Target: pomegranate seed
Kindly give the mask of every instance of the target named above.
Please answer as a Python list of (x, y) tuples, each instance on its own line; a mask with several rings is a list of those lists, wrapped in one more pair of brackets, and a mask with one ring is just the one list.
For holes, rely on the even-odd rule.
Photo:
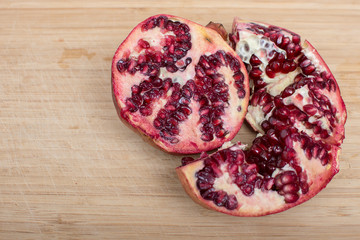
[(287, 37), (283, 38), (283, 40), (281, 46), (282, 49), (286, 49), (287, 45), (290, 43), (290, 39)]
[(254, 186), (250, 184), (245, 184), (240, 187), (240, 188), (245, 196), (251, 196), (254, 192)]
[(265, 69), (265, 71), (268, 77), (270, 78), (274, 78), (276, 73), (273, 71), (269, 65), (267, 65)]
[(238, 206), (238, 202), (235, 196), (236, 195), (229, 195), (228, 198), (228, 200), (225, 206), (227, 209), (232, 210), (236, 209)]
[(146, 106), (140, 106), (140, 110), (139, 108), (140, 113), (144, 116), (150, 116), (152, 113), (152, 109)]
[(213, 135), (208, 133), (204, 133), (201, 137), (202, 140), (208, 142), (208, 141), (212, 141), (213, 139)]
[(314, 65), (311, 65), (307, 66), (308, 67), (302, 69), (303, 73), (307, 75), (309, 75), (314, 72), (316, 68), (315, 67)]
[(302, 68), (304, 68), (310, 65), (311, 63), (312, 62), (308, 59), (307, 59), (303, 61), (298, 65)]
[(299, 44), (300, 42), (300, 36), (298, 35), (293, 35), (292, 40), (293, 43), (295, 44)]
[(254, 68), (250, 71), (249, 76), (253, 79), (259, 79), (262, 73), (262, 72), (261, 70), (257, 68)]
[(139, 39), (138, 42), (138, 44), (141, 48), (146, 49), (150, 48), (150, 46), (149, 42), (146, 41), (142, 39)]
[(299, 198), (299, 195), (298, 194), (288, 193), (284, 195), (285, 199), (285, 202), (288, 203), (292, 203), (296, 202)]
[(250, 59), (250, 64), (253, 66), (257, 66), (261, 64), (262, 62), (261, 61), (257, 56), (253, 54)]
[(274, 72), (276, 73), (280, 71), (281, 70), (280, 65), (281, 64), (277, 61), (273, 61), (270, 65), (270, 67), (273, 71)]
[(315, 115), (316, 114), (318, 110), (317, 109), (314, 105), (308, 104), (306, 105), (304, 105), (303, 108), (305, 112), (311, 116)]

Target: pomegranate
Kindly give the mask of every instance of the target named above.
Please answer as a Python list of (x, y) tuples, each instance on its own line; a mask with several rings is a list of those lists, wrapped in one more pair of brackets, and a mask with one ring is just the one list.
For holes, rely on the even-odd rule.
[(318, 53), (308, 41), (302, 41), (299, 35), (282, 28), (262, 23), (248, 22), (235, 18), (232, 32), (229, 36), (230, 43), (247, 67), (252, 92), (246, 118), (253, 128), (259, 133), (249, 148), (239, 143), (209, 155), (204, 154), (197, 160), (187, 157), (183, 159), (183, 166), (177, 168), (177, 173), (186, 191), (195, 201), (208, 208), (236, 216), (259, 216), (280, 212), (307, 201), (323, 189), (339, 170), (338, 156), (344, 136), (344, 126), (346, 119), (346, 110), (336, 81), (328, 67)]
[(151, 140), (163, 150), (175, 153), (196, 153), (211, 150), (234, 138), (241, 126), (246, 113), (249, 99), (249, 87), (248, 78), (245, 66), (237, 54), (217, 32), (185, 19), (168, 15), (157, 15), (149, 18), (137, 25), (116, 51), (112, 64), (112, 89), (114, 103), (120, 118)]

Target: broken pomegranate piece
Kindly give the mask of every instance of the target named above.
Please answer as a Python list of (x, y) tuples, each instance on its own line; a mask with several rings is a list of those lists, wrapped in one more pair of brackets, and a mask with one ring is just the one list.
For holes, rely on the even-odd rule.
[(246, 22), (236, 18), (233, 25), (233, 31), (229, 38), (231, 44), (247, 67), (252, 90), (246, 119), (259, 134), (248, 149), (238, 144), (196, 160), (185, 159), (182, 166), (177, 169), (178, 176), (188, 194), (197, 202), (206, 207), (224, 213), (237, 216), (260, 216), (280, 212), (307, 201), (323, 189), (339, 170), (338, 156), (344, 136), (344, 126), (346, 119), (346, 110), (336, 80), (321, 57), (308, 41), (301, 42), (300, 36), (285, 29), (262, 23)]
[(229, 38), (232, 45), (247, 67), (252, 85), (252, 93), (246, 119), (257, 132), (265, 133), (269, 124), (277, 128), (282, 128), (289, 125), (294, 127), (300, 132), (304, 132), (313, 139), (323, 141), (332, 145), (340, 146), (344, 138), (344, 126), (346, 119), (346, 109), (340, 94), (340, 89), (331, 71), (313, 46), (306, 40), (302, 42), (299, 35), (285, 29), (275, 26), (262, 23), (248, 22), (235, 18), (233, 24), (233, 32)]
[[(239, 143), (197, 160), (184, 159), (182, 166), (176, 169), (179, 178), (185, 190), (194, 201), (207, 208), (231, 215), (238, 216), (261, 216), (280, 212), (300, 204), (308, 200), (324, 188), (327, 184), (338, 171), (337, 155), (340, 148), (334, 146), (317, 144), (319, 154), (312, 154), (309, 160), (303, 151), (301, 136), (295, 140), (292, 148), (286, 148), (286, 143), (274, 132), (273, 136), (264, 135), (255, 139), (251, 148), (246, 150), (245, 146)], [(326, 155), (327, 162), (323, 161), (320, 152)]]
[(197, 153), (213, 149), (234, 138), (241, 126), (246, 112), (249, 98), (249, 89), (248, 78), (244, 64), (231, 47), (215, 31), (185, 19), (168, 15), (159, 15), (148, 18), (138, 25), (118, 48), (114, 56), (112, 66), (112, 86), (114, 103), (120, 117), (141, 133), (151, 139), (154, 143), (165, 151), (177, 153)]

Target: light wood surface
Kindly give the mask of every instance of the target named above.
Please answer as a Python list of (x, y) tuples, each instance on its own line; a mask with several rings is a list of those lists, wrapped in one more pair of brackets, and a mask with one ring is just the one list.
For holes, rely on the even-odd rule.
[[(217, 1), (177, 1), (65, 0), (61, 1), (29, 0), (16, 1), (2, 0), (0, 4), (0, 239), (360, 239), (360, 161), (359, 157), (360, 109), (360, 2), (356, 0), (306, 1)], [(110, 67), (113, 54), (118, 46), (137, 23), (158, 12), (181, 16), (202, 24), (212, 21), (223, 23), (229, 31), (234, 16), (271, 23), (293, 30), (309, 40), (318, 50), (328, 64), (340, 86), (348, 113), (346, 135), (340, 160), (340, 171), (326, 189), (311, 200), (293, 209), (271, 216), (256, 218), (237, 218), (204, 209), (193, 202), (184, 192), (177, 178), (174, 170), (180, 163), (181, 156), (170, 155), (152, 147), (120, 122), (112, 102), (110, 83)], [(236, 139), (249, 144), (255, 135), (245, 123)]]

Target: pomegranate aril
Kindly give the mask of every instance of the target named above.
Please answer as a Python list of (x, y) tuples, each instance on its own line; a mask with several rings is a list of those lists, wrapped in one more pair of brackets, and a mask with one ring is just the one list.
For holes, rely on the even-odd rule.
[(229, 210), (233, 210), (237, 208), (238, 206), (238, 202), (235, 195), (228, 195), (228, 201), (226, 203), (225, 207)]
[(215, 136), (218, 138), (222, 138), (226, 136), (227, 132), (226, 130), (222, 129), (219, 130), (215, 133)]
[(297, 193), (299, 190), (299, 186), (297, 184), (291, 183), (292, 184), (288, 184), (284, 186), (283, 185), (282, 191), (284, 191), (286, 193)]
[(213, 184), (215, 180), (215, 179), (214, 175), (208, 172), (204, 171), (198, 171), (200, 172), (196, 173), (196, 176), (197, 178), (209, 183)]
[(259, 79), (262, 73), (262, 72), (261, 70), (257, 68), (254, 68), (250, 71), (249, 76), (250, 78), (255, 79)]
[(288, 203), (292, 203), (296, 202), (299, 198), (299, 195), (297, 194), (292, 193), (288, 193), (284, 195), (285, 199), (285, 202)]
[(146, 49), (150, 48), (150, 46), (149, 42), (146, 41), (142, 39), (139, 39), (138, 42), (138, 44), (141, 48)]
[(138, 106), (134, 103), (132, 99), (128, 98), (127, 100), (126, 98), (126, 105), (127, 107), (130, 112), (136, 112), (138, 110)]
[(254, 185), (250, 184), (243, 184), (245, 185), (241, 185), (240, 190), (241, 188), (242, 193), (246, 196), (252, 196), (250, 195), (254, 194)]
[(269, 66), (273, 71), (274, 72), (276, 73), (280, 71), (281, 70), (280, 65), (281, 64), (277, 61), (272, 61), (274, 62), (271, 62)]
[(213, 187), (213, 184), (210, 183), (205, 181), (199, 180), (197, 180), (197, 186), (200, 191), (205, 190), (206, 190)]
[(274, 78), (276, 74), (271, 68), (268, 64), (265, 69), (265, 71), (268, 77), (270, 78)]
[(253, 66), (257, 66), (261, 64), (262, 62), (261, 61), (257, 56), (253, 54), (250, 59), (250, 64)]
[(150, 116), (152, 113), (152, 109), (150, 107), (146, 106), (140, 106), (139, 110), (142, 115), (145, 116)]
[(314, 105), (308, 104), (306, 105), (304, 105), (303, 108), (306, 113), (311, 116), (315, 115), (316, 114), (318, 110), (317, 109)]
[(307, 75), (309, 75), (314, 72), (316, 68), (315, 67), (314, 65), (310, 65), (302, 69), (303, 73)]
[(201, 196), (206, 200), (213, 200), (216, 194), (216, 192), (214, 188), (210, 188), (210, 189), (203, 191), (200, 192)]
[(281, 179), (281, 183), (284, 185), (296, 182), (298, 178), (295, 172), (291, 171), (286, 171), (282, 173), (280, 179)]
[(117, 69), (120, 73), (125, 71), (127, 69), (128, 65), (128, 61), (126, 60), (120, 59), (117, 63)]
[(212, 141), (213, 139), (213, 134), (205, 133), (201, 136), (201, 138), (202, 140), (208, 142), (208, 141)]

